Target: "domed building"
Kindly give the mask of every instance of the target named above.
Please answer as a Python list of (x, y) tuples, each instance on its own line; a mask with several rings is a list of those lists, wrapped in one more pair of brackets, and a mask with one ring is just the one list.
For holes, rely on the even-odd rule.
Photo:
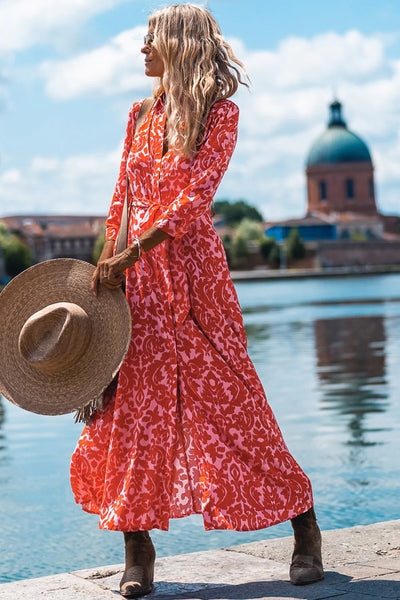
[(319, 213), (326, 214), (347, 212), (377, 216), (377, 210), (375, 200), (374, 177), (373, 173), (374, 169), (370, 152), (365, 142), (357, 135), (348, 129), (342, 115), (342, 104), (336, 100), (330, 104), (330, 116), (327, 128), (317, 139), (313, 144), (309, 152), (306, 165), (307, 189), (308, 200), (307, 213)]
[(308, 247), (315, 255), (314, 265), (322, 267), (333, 266), (400, 264), (400, 217), (396, 215), (381, 215), (377, 208), (375, 195), (374, 168), (370, 150), (364, 140), (348, 128), (342, 113), (342, 104), (336, 99), (329, 105), (329, 120), (326, 128), (311, 146), (306, 159), (307, 203), (306, 215), (301, 218), (288, 219), (283, 221), (265, 223), (265, 234), (275, 238), (277, 242), (284, 242), (292, 229), (297, 228), (303, 241), (308, 243)]

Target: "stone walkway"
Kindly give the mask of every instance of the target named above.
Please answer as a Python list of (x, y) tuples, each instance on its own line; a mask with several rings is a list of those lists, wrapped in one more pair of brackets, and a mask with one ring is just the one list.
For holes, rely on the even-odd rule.
[[(289, 599), (316, 600), (330, 598), (349, 600), (400, 600), (400, 520), (323, 532), (325, 579), (321, 582), (307, 586), (292, 586), (288, 580), (288, 568), (293, 542), (291, 537), (252, 543), (219, 550), (161, 558), (157, 560), (155, 590), (147, 598), (157, 600), (237, 600)], [(116, 565), (0, 585), (0, 600), (111, 600), (120, 597), (118, 591), (122, 565)]]

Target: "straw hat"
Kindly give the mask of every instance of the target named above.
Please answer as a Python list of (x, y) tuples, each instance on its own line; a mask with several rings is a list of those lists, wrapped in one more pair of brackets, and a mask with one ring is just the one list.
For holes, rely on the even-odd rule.
[(97, 297), (91, 292), (90, 288), (94, 267), (88, 263), (73, 259), (54, 259), (35, 265), (14, 278), (0, 294), (0, 392), (13, 403), (31, 412), (49, 415), (57, 415), (71, 412), (97, 400), (119, 370), (129, 346), (131, 331), (131, 314), (126, 298), (121, 290), (113, 291), (100, 287)]

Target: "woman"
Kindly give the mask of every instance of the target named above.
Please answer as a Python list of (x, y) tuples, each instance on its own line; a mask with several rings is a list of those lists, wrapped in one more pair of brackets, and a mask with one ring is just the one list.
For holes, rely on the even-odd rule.
[[(120, 173), (107, 220), (106, 241), (93, 278), (93, 291), (100, 284), (111, 289), (118, 288), (126, 273), (126, 292), (132, 314), (132, 340), (115, 389), (108, 389), (109, 401), (84, 430), (73, 457), (71, 471), (75, 499), (86, 511), (100, 514), (99, 528), (124, 531), (126, 566), (121, 583), (121, 595), (135, 597), (151, 592), (155, 553), (149, 534), (151, 528), (168, 529), (169, 519), (201, 512), (206, 529), (256, 530), (291, 519), (296, 538), (290, 574), (292, 583), (307, 584), (323, 578), (320, 534), (315, 516), (310, 482), (288, 451), (246, 349), (246, 340), (241, 313), (220, 239), (212, 225), (210, 203), (232, 155), (237, 137), (238, 107), (228, 99), (243, 81), (240, 74), (241, 65), (222, 36), (215, 20), (207, 10), (193, 5), (178, 5), (156, 11), (149, 19), (149, 28), (142, 51), (145, 57), (145, 75), (161, 79), (151, 110), (137, 121), (141, 103), (134, 103), (130, 112)], [(127, 251), (112, 256), (120, 224), (128, 173), (130, 214)]]

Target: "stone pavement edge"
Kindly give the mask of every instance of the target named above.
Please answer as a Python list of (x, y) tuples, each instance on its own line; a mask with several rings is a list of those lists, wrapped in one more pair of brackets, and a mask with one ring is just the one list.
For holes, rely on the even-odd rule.
[[(292, 586), (288, 579), (288, 570), (293, 544), (292, 537), (255, 542), (223, 549), (172, 556), (157, 559), (154, 591), (146, 597), (150, 600), (261, 600), (269, 598), (276, 600), (321, 600), (329, 598), (348, 600), (400, 600), (400, 520), (322, 532), (324, 565), (326, 575), (323, 581), (307, 586)], [(119, 597), (119, 582), (123, 568), (122, 564), (103, 567), (2, 584), (0, 586), (0, 600), (115, 600)]]

